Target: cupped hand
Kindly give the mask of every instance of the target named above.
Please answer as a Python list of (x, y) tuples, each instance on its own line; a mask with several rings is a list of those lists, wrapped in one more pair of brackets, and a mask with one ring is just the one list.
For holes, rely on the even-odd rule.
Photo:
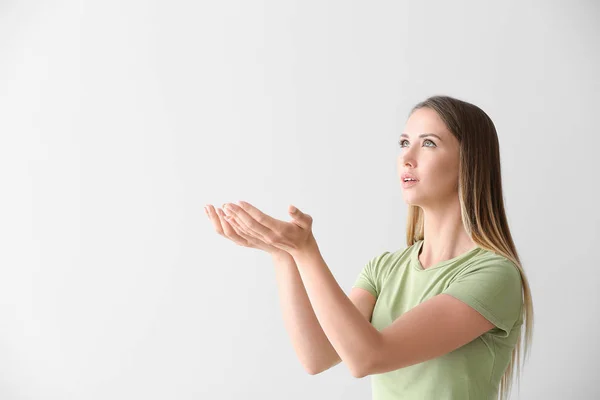
[(244, 229), (234, 220), (227, 221), (225, 218), (227, 216), (221, 208), (215, 208), (213, 205), (209, 204), (205, 208), (205, 212), (211, 221), (216, 232), (220, 235), (228, 239), (241, 246), (261, 250), (273, 255), (284, 253), (286, 252), (257, 238), (251, 235), (248, 235)]
[(288, 207), (288, 212), (292, 219), (290, 222), (281, 221), (266, 214), (247, 202), (240, 201), (239, 204), (228, 203), (224, 204), (225, 220), (231, 223), (242, 232), (245, 234), (245, 238), (253, 238), (266, 244), (277, 248), (287, 252), (293, 256), (316, 245), (312, 230), (313, 218), (308, 214), (306, 214), (293, 206)]

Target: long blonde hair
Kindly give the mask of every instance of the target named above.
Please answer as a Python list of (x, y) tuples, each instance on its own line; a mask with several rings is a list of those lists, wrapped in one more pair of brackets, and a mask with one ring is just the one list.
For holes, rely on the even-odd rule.
[[(529, 284), (518, 255), (510, 231), (505, 212), (503, 198), (500, 161), (499, 144), (496, 129), (490, 117), (478, 107), (470, 103), (447, 96), (432, 96), (414, 106), (409, 115), (418, 109), (426, 107), (437, 112), (451, 133), (457, 138), (460, 146), (459, 185), (459, 198), (463, 224), (470, 237), (479, 247), (504, 256), (512, 261), (519, 269), (523, 284), (523, 304), (522, 315), (525, 329), (512, 352), (511, 359), (501, 379), (499, 390), (499, 399), (505, 400), (511, 392), (515, 361), (517, 369), (517, 378), (520, 390), (520, 377), (521, 345), (525, 336), (525, 352), (523, 363), (528, 359), (533, 332), (533, 306)], [(424, 218), (422, 208), (409, 204), (406, 239), (409, 247), (417, 241), (424, 239)]]

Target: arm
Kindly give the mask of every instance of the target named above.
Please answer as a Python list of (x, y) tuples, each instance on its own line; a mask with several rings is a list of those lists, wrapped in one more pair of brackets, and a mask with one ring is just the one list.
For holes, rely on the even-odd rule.
[[(231, 205), (233, 214), (240, 213), (240, 221), (233, 215), (226, 216), (222, 209), (215, 212), (210, 208), (206, 209), (208, 215), (211, 219), (218, 233), (245, 247), (251, 247), (266, 251), (270, 253), (275, 264), (279, 295), (285, 326), (291, 338), (293, 346), (304, 368), (311, 374), (316, 374), (342, 362), (339, 356), (327, 338), (316, 317), (293, 258), (288, 251), (277, 251), (276, 247), (264, 241), (264, 237), (259, 237), (249, 232), (247, 223), (256, 227), (256, 222), (239, 207)], [(376, 299), (372, 294), (365, 290), (354, 287), (350, 294), (350, 298), (362, 315), (370, 322)], [(252, 213), (262, 219), (270, 217), (264, 215), (245, 202), (240, 202)]]
[[(448, 353), (466, 344), (491, 329), (494, 325), (475, 309), (448, 294), (442, 293), (427, 300), (400, 316), (389, 326), (380, 332), (362, 318), (357, 310), (343, 293), (324, 261), (315, 242), (310, 246), (293, 254), (316, 316), (333, 347), (348, 366), (353, 376), (360, 378), (368, 375), (383, 373), (426, 361)], [(482, 286), (478, 279), (474, 282)]]
[[(329, 341), (316, 317), (294, 259), (288, 253), (272, 254), (275, 268), (281, 307), (285, 325), (297, 355), (306, 370), (312, 375), (325, 371), (340, 363), (341, 359)], [(348, 296), (354, 305), (368, 322), (370, 322), (376, 299), (372, 294), (362, 288), (353, 288)]]
[(297, 356), (307, 372), (312, 375), (317, 374), (338, 364), (341, 360), (339, 356), (327, 338), (316, 317), (303, 284), (294, 259), (288, 253), (272, 254), (272, 259), (275, 265), (275, 270), (280, 302), (285, 327), (288, 333)]
[[(477, 265), (486, 269), (472, 271), (450, 285), (445, 292), (427, 300), (400, 316), (381, 333), (361, 316), (361, 307), (354, 307), (337, 282), (323, 259), (312, 232), (312, 217), (295, 208), (289, 207), (294, 222), (288, 223), (274, 219), (246, 202), (239, 202), (243, 207), (232, 205), (232, 209), (244, 224), (252, 230), (249, 235), (287, 252), (293, 257), (313, 311), (324, 334), (335, 351), (348, 366), (353, 376), (359, 378), (370, 374), (390, 371), (430, 359), (450, 352), (489, 330), (493, 321), (507, 336), (521, 311), (521, 275), (513, 263), (508, 267), (494, 261), (491, 265)], [(369, 298), (362, 289), (356, 288), (352, 293), (362, 293), (362, 298)], [(375, 296), (369, 294), (371, 302)]]
[[(378, 330), (368, 321), (366, 321), (358, 307), (353, 306), (353, 302), (344, 293), (321, 256), (316, 240), (311, 236), (311, 243), (306, 247), (291, 253), (295, 261), (302, 280), (316, 316), (326, 336), (337, 353), (347, 366), (354, 377), (360, 378), (366, 376), (365, 371), (369, 368), (375, 349), (381, 348), (382, 337)], [(355, 291), (359, 291), (368, 292), (356, 287)], [(374, 301), (374, 296), (369, 295)]]

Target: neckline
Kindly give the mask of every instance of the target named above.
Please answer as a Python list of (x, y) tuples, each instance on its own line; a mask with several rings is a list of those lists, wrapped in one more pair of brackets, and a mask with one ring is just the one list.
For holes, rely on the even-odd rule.
[(424, 272), (431, 270), (440, 268), (447, 265), (469, 256), (481, 249), (479, 246), (477, 246), (451, 259), (441, 261), (425, 269), (422, 265), (418, 257), (420, 251), (424, 242), (423, 238), (413, 245), (414, 248), (411, 257), (412, 264), (414, 268), (419, 271)]

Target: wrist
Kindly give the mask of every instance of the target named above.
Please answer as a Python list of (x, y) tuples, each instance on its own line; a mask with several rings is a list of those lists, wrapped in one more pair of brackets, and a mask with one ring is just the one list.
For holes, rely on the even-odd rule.
[(319, 253), (319, 248), (315, 238), (311, 233), (304, 245), (290, 252), (290, 253), (294, 259), (305, 257), (310, 255)]
[(270, 252), (270, 256), (271, 256), (273, 260), (280, 260), (285, 259), (292, 258), (291, 254), (283, 250), (275, 250)]

